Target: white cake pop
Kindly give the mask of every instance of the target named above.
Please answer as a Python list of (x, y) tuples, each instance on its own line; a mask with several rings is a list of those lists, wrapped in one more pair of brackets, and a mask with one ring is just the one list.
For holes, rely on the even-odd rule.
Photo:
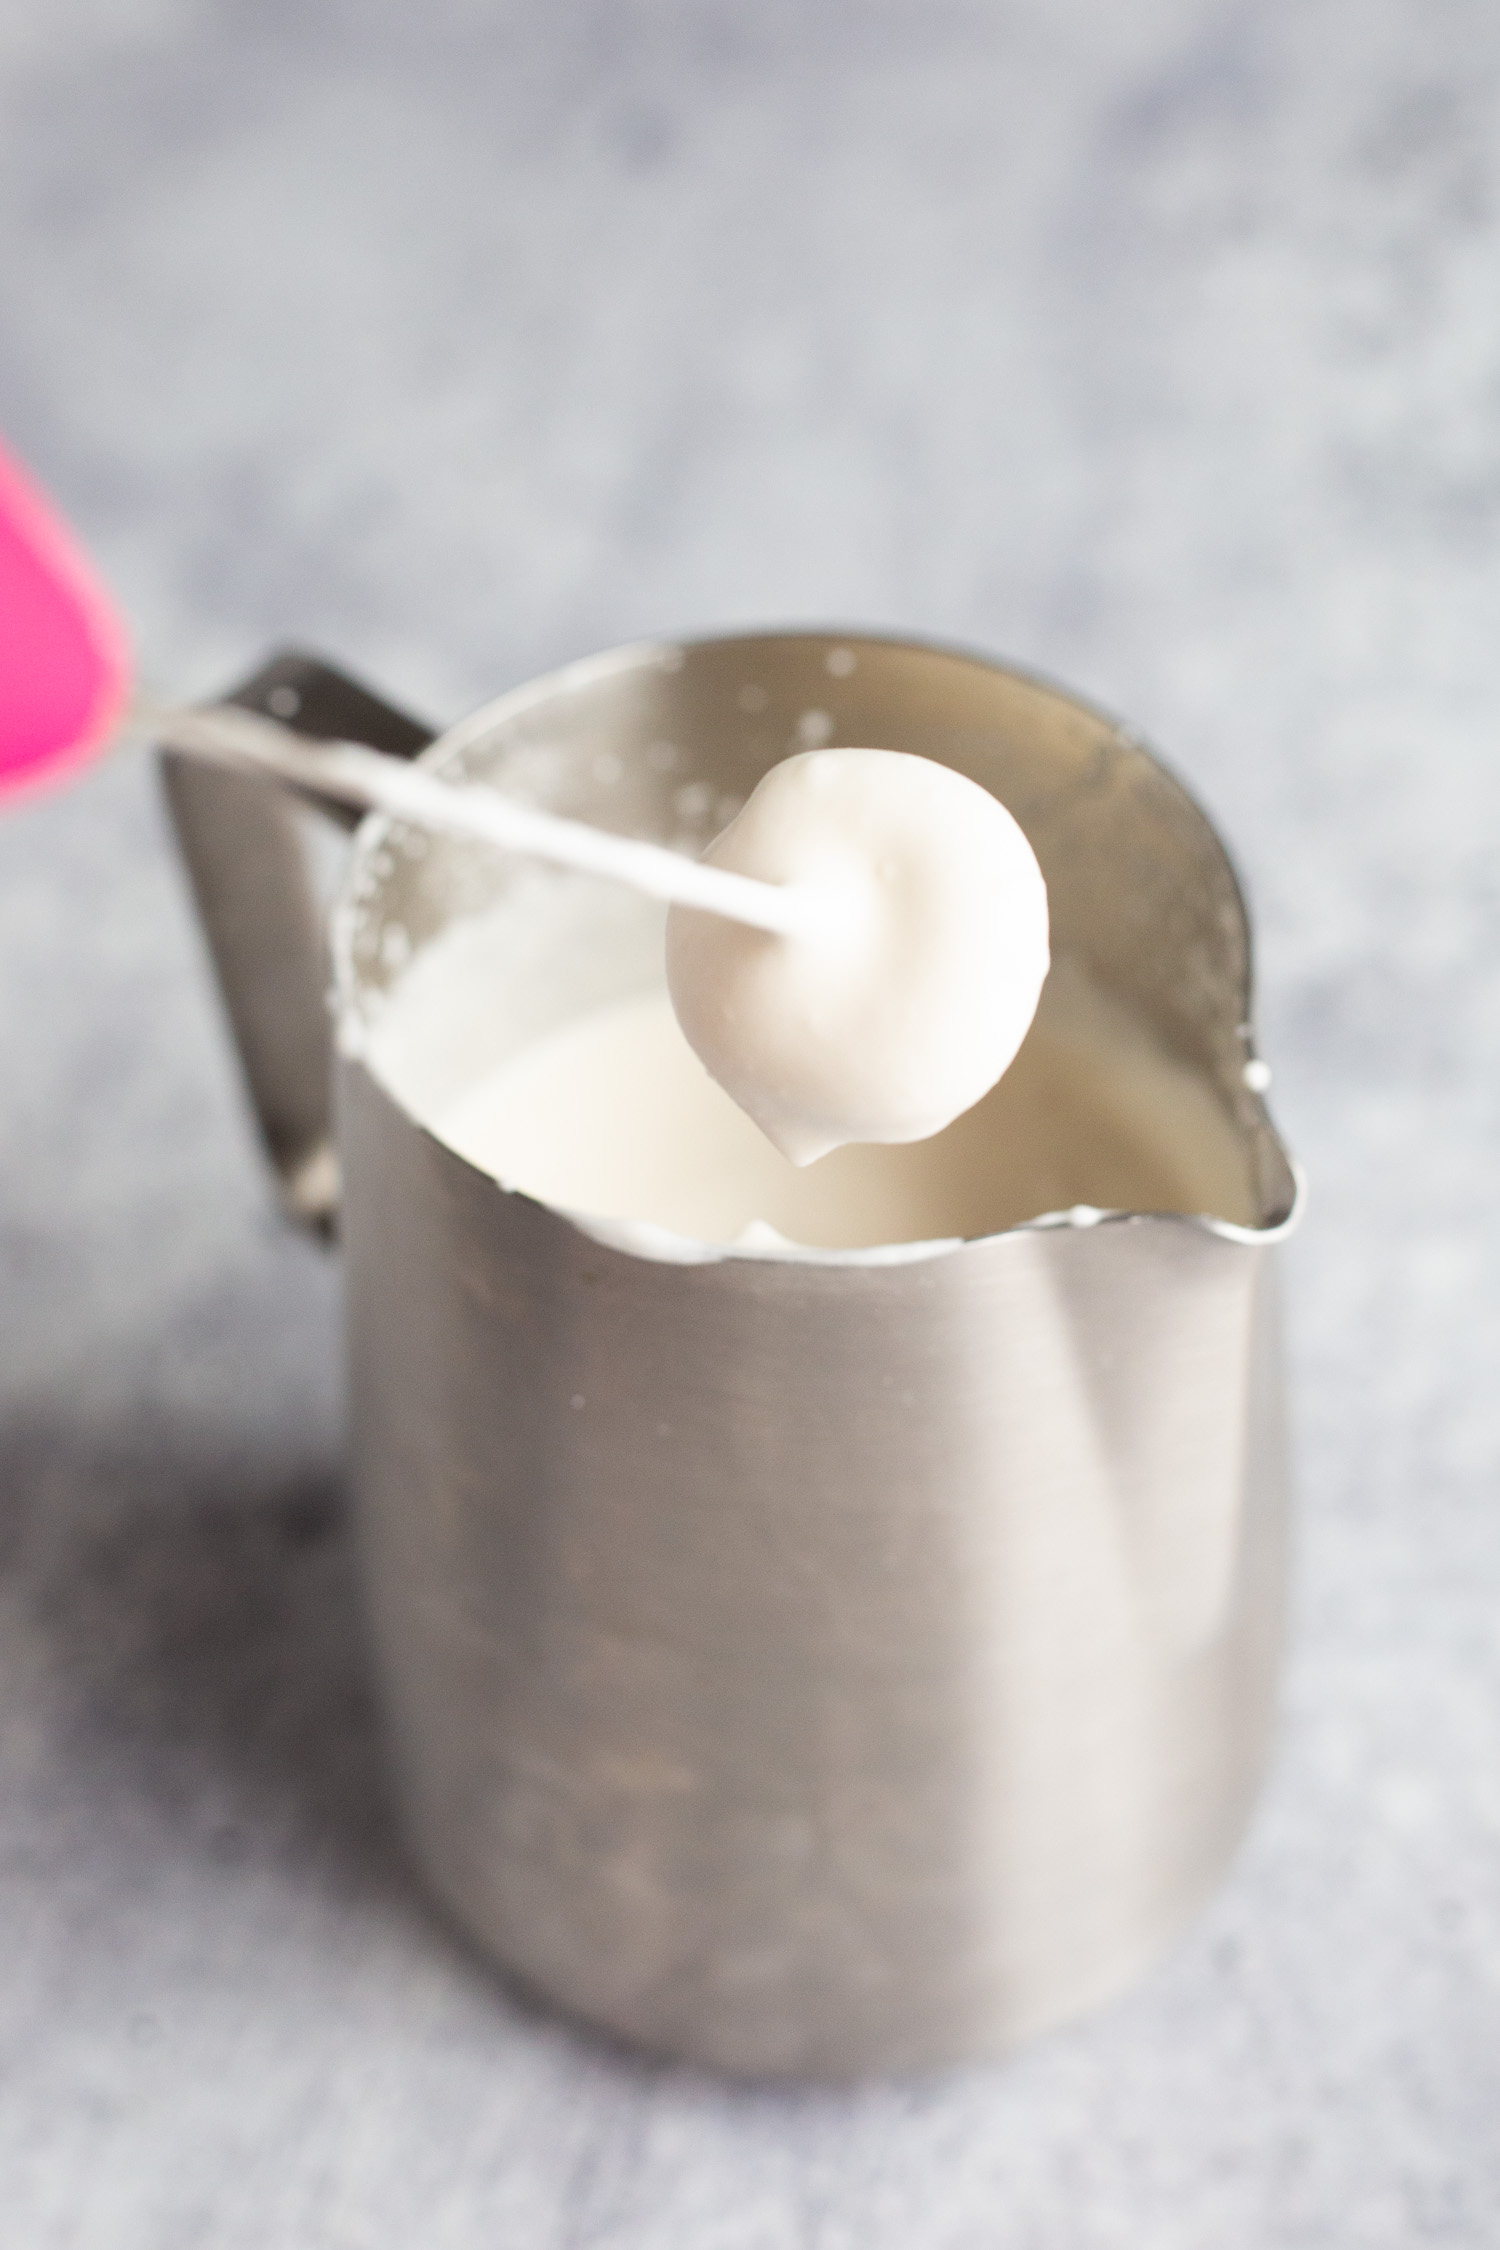
[(880, 749), (827, 749), (793, 756), (774, 767), (704, 856), (714, 866), (796, 889), (809, 906), (806, 929), (780, 936), (679, 904), (667, 916), (666, 960), (669, 991), (684, 1034), (712, 1076), (795, 1164), (805, 1165), (843, 1143), (904, 1142), (927, 1138), (974, 1104), (1007, 1070), (1031, 1022), (1049, 964), (1047, 890), (1033, 851), (1014, 817), (981, 786), (934, 760)]

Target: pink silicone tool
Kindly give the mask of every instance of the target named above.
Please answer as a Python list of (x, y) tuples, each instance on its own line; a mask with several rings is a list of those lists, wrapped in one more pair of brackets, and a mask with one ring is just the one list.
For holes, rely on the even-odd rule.
[(130, 688), (131, 666), (128, 639), (109, 598), (42, 493), (0, 447), (0, 799), (12, 799), (76, 769), (105, 748), (122, 715)]
[(108, 596), (41, 492), (0, 447), (0, 804), (72, 772), (102, 750), (124, 725), (186, 755), (290, 783), (305, 794), (484, 840), (558, 864), (606, 875), (653, 896), (699, 907), (777, 933), (800, 929), (811, 913), (792, 886), (779, 886), (696, 862), (665, 847), (605, 832), (515, 803), (490, 789), (459, 786), (357, 744), (310, 743), (255, 714), (227, 708), (184, 710), (132, 695), (129, 641)]

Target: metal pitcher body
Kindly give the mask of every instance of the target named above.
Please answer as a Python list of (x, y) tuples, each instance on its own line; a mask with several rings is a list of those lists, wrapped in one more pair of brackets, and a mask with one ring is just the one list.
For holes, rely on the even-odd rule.
[(994, 788), (1027, 829), (1048, 880), (1056, 955), (1110, 990), (1221, 1105), (1242, 1163), (1242, 1203), (1231, 1216), (1068, 1209), (988, 1237), (889, 1260), (647, 1253), (476, 1171), (434, 1135), (376, 1059), (371, 1034), (409, 956), (512, 879), (492, 858), (365, 824), (335, 918), (338, 1114), (359, 1537), (406, 1832), (433, 1888), (482, 1947), (541, 1994), (637, 2043), (734, 2072), (845, 2077), (995, 2055), (1126, 1984), (1214, 1888), (1244, 1826), (1267, 1754), (1282, 1620), (1286, 1500), (1276, 1248), (1296, 1216), (1297, 1180), (1266, 1113), (1250, 1033), (1248, 931), (1234, 874), (1204, 815), (1132, 737), (1067, 695), (973, 657), (872, 637), (788, 633), (622, 651), (517, 692), (446, 735), (427, 756), (605, 824), (680, 840), (787, 750), (825, 739), (923, 750)]

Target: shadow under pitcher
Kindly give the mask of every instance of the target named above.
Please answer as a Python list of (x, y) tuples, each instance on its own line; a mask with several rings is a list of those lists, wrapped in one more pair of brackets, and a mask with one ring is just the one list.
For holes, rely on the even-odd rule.
[(956, 1243), (814, 1256), (643, 1243), (499, 1184), (434, 1135), (419, 1087), (381, 1057), (381, 1026), (413, 958), (467, 919), (514, 907), (486, 1061), (652, 975), (650, 926), (619, 945), (578, 942), (601, 886), (370, 818), (358, 830), (331, 917), (332, 1022), (324, 1000), (329, 952), (291, 803), (267, 785), (165, 759), (169, 798), (256, 1109), (290, 1211), (341, 1236), (346, 1264), (358, 1540), (396, 1788), (410, 1845), (434, 1892), (489, 1955), (550, 2001), (648, 2048), (736, 2073), (846, 2078), (992, 2056), (1093, 2006), (1134, 1978), (1212, 1892), (1242, 1832), (1267, 1755), (1282, 1626), (1286, 1472), (1276, 1250), (1297, 1219), (1300, 1181), (1268, 1117), (1251, 1035), (1248, 919), (1230, 862), (1202, 811), (1129, 732), (1059, 689), (971, 655), (893, 638), (799, 631), (636, 646), (583, 662), (505, 696), (436, 739), (311, 657), (279, 658), (239, 698), (320, 736), (348, 735), (613, 828), (694, 846), (780, 756), (821, 741), (911, 750), (955, 766), (1003, 799), (1029, 835), (1049, 885), (1055, 964), (1037, 1021), (1065, 1036), (1068, 994), (1087, 988), (1140, 1030), (1219, 1135), (1219, 1186), (1177, 1209), (1111, 1209), (1099, 1194)]

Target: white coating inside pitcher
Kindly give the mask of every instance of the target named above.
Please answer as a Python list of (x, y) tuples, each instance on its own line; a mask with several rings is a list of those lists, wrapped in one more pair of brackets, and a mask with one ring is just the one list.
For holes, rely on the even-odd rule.
[(441, 931), (398, 979), (364, 1041), (365, 1063), (414, 1116), (468, 1161), (623, 1246), (652, 1256), (737, 1253), (845, 1258), (920, 1257), (1060, 1213), (1090, 1221), (1102, 1210), (1201, 1214), (1240, 1228), (1254, 1224), (1247, 1151), (1212, 1091), (1194, 1071), (1156, 1052), (1147, 1034), (1065, 960), (1058, 963), (1037, 1023), (1009, 1073), (982, 1103), (930, 1142), (841, 1150), (803, 1170), (790, 1165), (711, 1081), (678, 1033), (664, 994), (660, 908), (607, 885), (527, 868), (500, 902)]
[[(1249, 1002), (1241, 901), (1210, 823), (1134, 739), (1059, 690), (966, 653), (860, 636), (788, 634), (616, 649), (512, 692), (453, 728), (423, 756), (435, 770), (492, 778), (522, 799), (700, 852), (777, 753), (849, 727), (927, 752), (935, 725), (959, 771), (1062, 811), (1048, 880), (1063, 874), (1083, 946), (1059, 944), (1033, 1032), (999, 1089), (942, 1135), (907, 1150), (845, 1149), (799, 1177), (715, 1089), (688, 1092), (662, 1008), (662, 910), (607, 883), (453, 847), (373, 818), (362, 829), (334, 924), (339, 1040), (414, 1118), (476, 1164), (616, 1246), (658, 1259), (691, 1260), (748, 1254), (864, 1265), (950, 1253), (1004, 1230), (1154, 1215), (1257, 1247), (1284, 1236), (1300, 1215), (1301, 1182), (1265, 1117), (1247, 1023), (1222, 1036)], [(1108, 890), (1138, 882), (1184, 977), (1185, 1014), (1162, 1002), (1173, 961), (1141, 971), (1142, 913), (1111, 914)], [(737, 1205), (701, 1176), (715, 1167), (755, 1174)], [(1115, 997), (1090, 982), (1080, 963), (1097, 958)], [(1181, 868), (1186, 917), (1163, 886)], [(1099, 817), (1113, 821), (1126, 822), (1100, 853)], [(868, 678), (864, 702), (845, 711), (838, 699)]]

